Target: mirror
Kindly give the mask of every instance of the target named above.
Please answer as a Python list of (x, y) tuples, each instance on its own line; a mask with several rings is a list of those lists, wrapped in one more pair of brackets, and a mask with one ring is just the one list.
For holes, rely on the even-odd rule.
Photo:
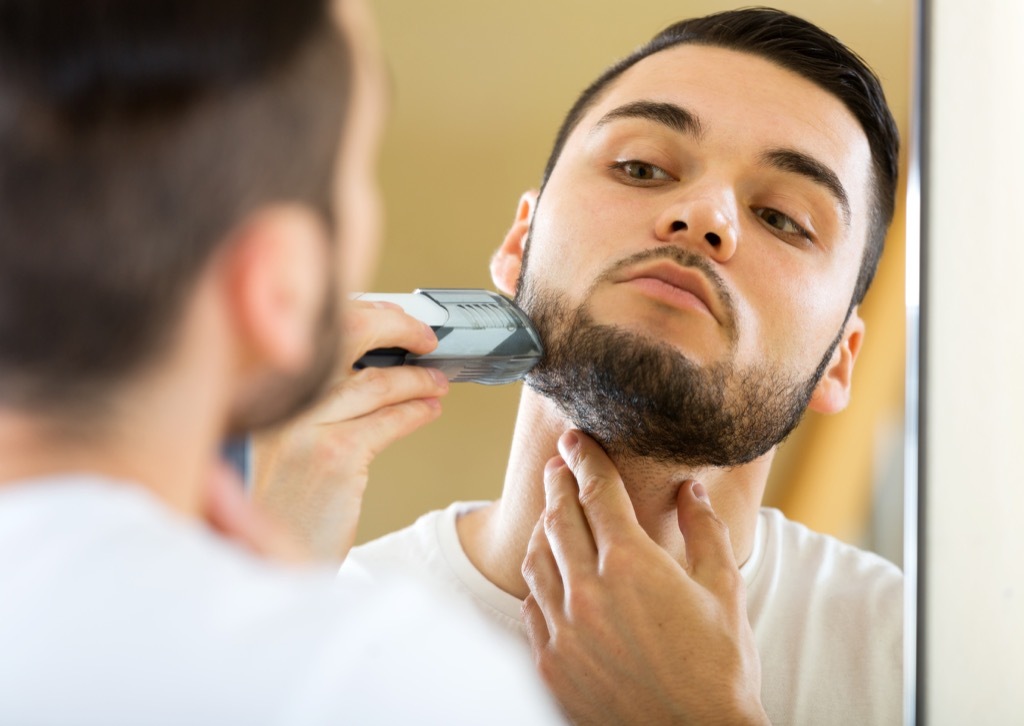
[[(389, 226), (374, 291), (405, 292), (421, 286), (492, 287), (487, 262), (512, 221), (519, 194), (537, 184), (557, 127), (575, 96), (606, 67), (673, 21), (733, 7), (736, 3), (650, 1), (628, 8), (612, 1), (555, 4), (534, 0), (511, 5), (450, 0), (426, 4), (392, 0), (373, 1), (393, 79), (392, 107), (380, 166)], [(904, 344), (904, 193), (901, 188), (897, 210), (878, 275), (861, 310), (868, 332), (856, 372), (852, 404), (841, 415), (826, 417), (809, 414), (777, 456), (765, 502), (813, 528), (877, 552), (902, 566), (902, 495)], [(457, 500), (492, 499), (500, 493), (519, 392), (518, 385), (495, 388), (458, 384), (445, 400), (442, 419), (388, 450), (374, 464), (359, 537), (362, 542), (407, 525), (419, 515)], [(778, 5), (827, 29), (861, 54), (881, 78), (907, 149), (913, 7), (911, 1), (847, 4), (789, 0)]]
[[(559, 3), (531, 0), (510, 4), (447, 0), (426, 4), (395, 0), (373, 0), (393, 80), (393, 98), (381, 165), (388, 226), (374, 291), (405, 292), (421, 286), (492, 287), (487, 262), (512, 221), (519, 194), (537, 184), (558, 125), (576, 95), (606, 67), (673, 21), (742, 5), (708, 0), (687, 3), (653, 0), (626, 7), (612, 0)], [(774, 4), (830, 31), (865, 58), (881, 79), (904, 141), (897, 209), (878, 274), (860, 313), (868, 325), (865, 345), (857, 365), (852, 403), (844, 413), (829, 417), (810, 414), (778, 452), (764, 504), (780, 508), (790, 518), (879, 554), (901, 566), (914, 564), (904, 559), (904, 455), (916, 457), (916, 431), (904, 429), (906, 357), (906, 189), (915, 5), (911, 0), (851, 4), (785, 0)], [(459, 500), (493, 499), (500, 494), (519, 395), (519, 386), (494, 388), (460, 384), (445, 400), (442, 419), (389, 449), (374, 463), (358, 541), (363, 542), (408, 525), (423, 513)]]

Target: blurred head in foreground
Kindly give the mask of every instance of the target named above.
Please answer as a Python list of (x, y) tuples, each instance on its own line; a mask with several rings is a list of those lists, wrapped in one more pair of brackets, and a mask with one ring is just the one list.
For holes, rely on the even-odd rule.
[(223, 380), (206, 379), (207, 396), (221, 412), (220, 434), (278, 421), (314, 398), (330, 373), (337, 348), (337, 311), (343, 264), (339, 241), (361, 253), (373, 242), (376, 209), (372, 165), (380, 91), (367, 79), (374, 63), (356, 27), (362, 20), (360, 6), (323, 0), (139, 3), (132, 0), (0, 0), (0, 410), (28, 413), (67, 432), (97, 432), (171, 370), (205, 372), (213, 360), (224, 364)]

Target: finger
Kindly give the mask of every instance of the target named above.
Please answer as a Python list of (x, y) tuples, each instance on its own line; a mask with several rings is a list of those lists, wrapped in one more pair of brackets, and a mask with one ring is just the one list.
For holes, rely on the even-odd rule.
[[(436, 397), (400, 402), (338, 425), (357, 428), (359, 432), (358, 440), (363, 451), (374, 457), (391, 444), (438, 418), (442, 412), (441, 403)], [(338, 453), (343, 457), (351, 454), (347, 445)], [(332, 424), (324, 424), (325, 428), (329, 428)]]
[(544, 527), (543, 520), (539, 520), (531, 535), (521, 569), (524, 579), (540, 609), (549, 617), (562, 610), (565, 594), (563, 580), (550, 546)]
[(623, 537), (641, 531), (630, 499), (620, 476), (614, 464), (601, 447), (592, 438), (574, 429), (563, 434), (558, 443), (560, 452), (575, 476), (579, 489), (579, 500), (598, 549), (604, 550)]
[(704, 486), (698, 482), (686, 481), (680, 488), (677, 498), (677, 513), (680, 530), (684, 537), (688, 570), (693, 578), (706, 585), (710, 584), (721, 572), (735, 572), (737, 567), (727, 526), (715, 513)]
[(345, 361), (348, 368), (365, 353), (376, 348), (399, 347), (417, 354), (427, 354), (437, 347), (437, 337), (429, 326), (404, 312), (400, 307), (387, 303), (355, 300), (347, 305), (342, 316), (343, 324), (343, 338), (346, 352)]
[(560, 456), (555, 456), (547, 463), (544, 473), (546, 508), (541, 520), (547, 544), (554, 560), (566, 583), (570, 583), (580, 578), (593, 574), (597, 568), (597, 549), (586, 517), (580, 502), (579, 489), (574, 475)]
[[(393, 443), (437, 419), (442, 411), (440, 401), (435, 398), (409, 401), (382, 408), (360, 417), (337, 422), (315, 424), (305, 430), (305, 442), (302, 446), (303, 455), (301, 461), (292, 456), (293, 466), (302, 466), (305, 478), (318, 480), (325, 477), (325, 484), (335, 481), (338, 472), (351, 470), (351, 461), (369, 461)], [(257, 493), (261, 488), (260, 476), (257, 476)], [(333, 484), (326, 491), (335, 491)], [(269, 470), (274, 465), (267, 463)]]
[(413, 400), (438, 398), (448, 393), (450, 385), (445, 375), (436, 369), (407, 366), (397, 366), (386, 368), (367, 368), (354, 373), (341, 383), (331, 388), (323, 398), (311, 420), (320, 423), (328, 423), (357, 418), (385, 407)]
[[(260, 433), (253, 437), (253, 493), (255, 498), (271, 505), (272, 510), (283, 504), (286, 510), (294, 508), (292, 504), (277, 499), (281, 496), (290, 497), (289, 491), (296, 486), (306, 492), (322, 489), (331, 493), (346, 479), (340, 473), (367, 474), (352, 467), (367, 467), (372, 459), (388, 446), (438, 418), (442, 411), (440, 400), (435, 396), (392, 404), (352, 418), (335, 410), (325, 414), (323, 410), (315, 411), (301, 423)], [(282, 474), (296, 483), (281, 488)]]

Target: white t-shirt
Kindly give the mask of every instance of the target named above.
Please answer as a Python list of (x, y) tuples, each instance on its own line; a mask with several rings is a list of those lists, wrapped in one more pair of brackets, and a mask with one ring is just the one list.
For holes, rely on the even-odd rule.
[[(778, 510), (765, 508), (760, 511), (753, 551), (741, 570), (747, 588), (748, 612), (762, 662), (762, 702), (773, 724), (877, 726), (902, 723), (902, 574), (892, 563), (786, 519)], [(520, 615), (520, 600), (496, 587), (469, 561), (455, 531), (458, 516), (486, 503), (455, 503), (445, 510), (428, 513), (408, 528), (354, 549), (341, 570), (341, 580), (366, 578), (366, 573), (415, 573), (474, 602), (485, 614), (508, 630), (519, 635), (524, 650), (529, 649)]]
[(198, 523), (179, 517), (139, 486), (82, 476), (0, 485), (0, 724), (132, 724), (262, 724), (541, 723), (558, 721), (557, 711), (520, 648), (466, 605), (432, 592), (421, 583), (388, 578), (340, 587), (332, 569), (291, 570), (259, 560)]

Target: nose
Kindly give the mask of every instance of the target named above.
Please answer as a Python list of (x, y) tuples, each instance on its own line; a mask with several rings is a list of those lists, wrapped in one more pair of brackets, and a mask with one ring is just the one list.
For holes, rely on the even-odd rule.
[(683, 196), (672, 200), (657, 218), (655, 233), (657, 238), (665, 243), (677, 244), (710, 257), (719, 262), (727, 262), (737, 250), (736, 206), (727, 193), (704, 189), (685, 192)]

